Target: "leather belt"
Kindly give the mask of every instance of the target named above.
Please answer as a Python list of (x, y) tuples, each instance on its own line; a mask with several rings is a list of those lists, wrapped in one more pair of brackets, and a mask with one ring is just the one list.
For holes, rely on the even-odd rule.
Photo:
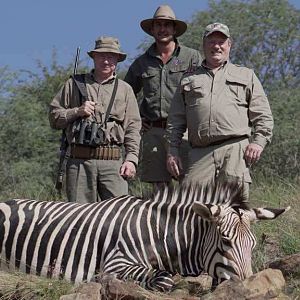
[(71, 158), (80, 159), (90, 159), (109, 160), (119, 160), (121, 157), (121, 149), (119, 146), (115, 145), (106, 145), (95, 147), (94, 147), (72, 144), (71, 147), (71, 151), (70, 156)]
[(213, 142), (208, 145), (208, 146), (212, 146), (221, 145), (225, 143), (229, 144), (238, 142), (243, 140), (249, 137), (245, 136), (247, 135), (243, 136), (237, 137), (231, 137), (231, 138), (218, 141)]
[(156, 127), (165, 129), (167, 125), (167, 120), (158, 120), (154, 121), (144, 120), (142, 122), (147, 125), (151, 127)]

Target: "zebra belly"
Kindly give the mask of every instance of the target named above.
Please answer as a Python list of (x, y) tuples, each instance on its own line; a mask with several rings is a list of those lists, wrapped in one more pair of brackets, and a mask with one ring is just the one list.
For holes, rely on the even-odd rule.
[(56, 202), (43, 202), (31, 200), (13, 200), (0, 204), (0, 250), (2, 261), (0, 265), (1, 269), (19, 270), (23, 272), (51, 277), (60, 277), (75, 282), (90, 281), (96, 272), (101, 272), (105, 259), (109, 253), (114, 252), (119, 234), (120, 226), (123, 219), (118, 217), (118, 210), (124, 210), (124, 206), (131, 203), (130, 198), (127, 202), (122, 199), (114, 199), (114, 202), (108, 201), (103, 203), (87, 204)]

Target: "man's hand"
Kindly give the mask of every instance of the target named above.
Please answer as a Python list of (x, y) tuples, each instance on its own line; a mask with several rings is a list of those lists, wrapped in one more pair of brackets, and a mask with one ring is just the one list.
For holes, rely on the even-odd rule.
[(250, 143), (246, 148), (244, 156), (246, 162), (248, 166), (250, 166), (255, 163), (260, 159), (261, 154), (263, 150), (263, 148), (259, 145), (254, 143)]
[(181, 173), (183, 169), (181, 160), (178, 156), (174, 156), (170, 154), (168, 154), (167, 159), (167, 169), (170, 174), (175, 178), (177, 179)]
[(90, 101), (86, 101), (78, 108), (77, 113), (78, 117), (88, 117), (94, 114), (95, 106), (95, 102)]
[(133, 179), (136, 173), (136, 168), (134, 163), (130, 161), (125, 161), (122, 165), (120, 169), (120, 175), (125, 178), (128, 179)]

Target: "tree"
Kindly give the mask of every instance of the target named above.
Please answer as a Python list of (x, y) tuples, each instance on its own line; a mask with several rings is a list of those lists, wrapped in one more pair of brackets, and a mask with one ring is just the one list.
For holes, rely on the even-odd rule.
[[(54, 179), (58, 161), (59, 137), (61, 132), (52, 130), (51, 131), (48, 120), (48, 105), (61, 86), (72, 72), (72, 66), (70, 65), (65, 68), (58, 66), (55, 61), (49, 70), (40, 63), (41, 74), (28, 73), (28, 79), (15, 84), (13, 88), (10, 84), (8, 90), (8, 80), (4, 80), (6, 89), (9, 92), (3, 93), (1, 104), (0, 135), (1, 142), (0, 147), (0, 159), (1, 163), (0, 174), (0, 193), (5, 196), (17, 196), (42, 198), (54, 193)], [(12, 77), (7, 74), (7, 79)]]
[(300, 179), (300, 141), (299, 137), (300, 123), (300, 88), (291, 90), (289, 89), (285, 89), (278, 91), (271, 92), (270, 97), (272, 100), (272, 109), (275, 121), (274, 134), (271, 145), (267, 147), (263, 154), (262, 160), (258, 166), (259, 171), (267, 176), (271, 176), (274, 175), (283, 178), (293, 178), (299, 181)]
[(233, 39), (233, 47), (231, 53), (231, 59), (234, 63), (241, 64), (254, 69), (264, 86), (268, 89), (276, 87), (282, 88), (286, 87), (290, 88), (299, 86), (300, 72), (300, 40), (299, 36), (300, 28), (300, 11), (295, 8), (285, 0), (265, 0), (231, 1), (227, 0), (215, 1), (211, 0), (209, 3), (209, 10), (196, 13), (189, 24), (189, 30), (182, 36), (181, 41), (188, 46), (198, 49), (202, 47), (202, 38), (205, 26), (214, 22), (220, 22), (228, 25)]

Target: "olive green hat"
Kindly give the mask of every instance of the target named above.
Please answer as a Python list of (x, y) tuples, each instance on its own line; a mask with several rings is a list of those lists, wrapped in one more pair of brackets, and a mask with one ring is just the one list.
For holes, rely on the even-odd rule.
[(127, 55), (120, 50), (120, 44), (118, 39), (113, 37), (100, 37), (96, 39), (95, 44), (95, 48), (92, 50), (88, 52), (87, 52), (89, 56), (93, 58), (93, 55), (91, 54), (95, 53), (106, 52), (119, 54), (118, 61), (119, 62), (123, 61), (125, 60)]
[(174, 12), (168, 5), (162, 5), (158, 7), (153, 16), (153, 18), (143, 20), (140, 24), (141, 27), (147, 34), (152, 35), (151, 31), (153, 22), (155, 20), (160, 20), (160, 19), (173, 21), (175, 23), (176, 31), (175, 35), (176, 37), (180, 36), (185, 32), (187, 28), (187, 24), (184, 22), (180, 20), (176, 19)]
[(223, 33), (228, 39), (230, 36), (229, 27), (224, 24), (220, 23), (213, 23), (206, 26), (203, 38), (207, 37), (208, 36), (214, 32), (219, 32)]

